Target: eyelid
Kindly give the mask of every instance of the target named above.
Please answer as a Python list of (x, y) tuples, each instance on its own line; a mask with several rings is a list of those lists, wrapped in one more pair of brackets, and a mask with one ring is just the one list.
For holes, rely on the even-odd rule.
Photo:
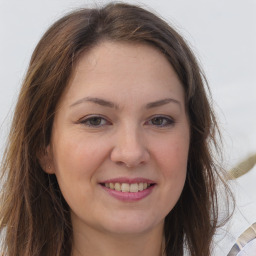
[[(111, 123), (105, 116), (98, 114), (92, 114), (85, 116), (81, 118), (76, 122), (83, 125), (84, 125), (88, 127), (96, 128), (100, 128), (106, 125), (111, 125)], [(90, 125), (85, 123), (93, 119), (94, 118), (99, 118), (105, 121), (107, 123), (103, 124), (97, 125)]]
[(151, 121), (153, 120), (151, 119), (158, 118), (162, 118), (168, 121), (168, 123), (163, 125), (159, 125), (149, 124), (158, 128), (163, 128), (167, 127), (172, 126), (175, 124), (175, 119), (172, 117), (168, 115), (156, 114), (158, 115), (154, 115), (147, 119), (146, 124), (150, 122)]

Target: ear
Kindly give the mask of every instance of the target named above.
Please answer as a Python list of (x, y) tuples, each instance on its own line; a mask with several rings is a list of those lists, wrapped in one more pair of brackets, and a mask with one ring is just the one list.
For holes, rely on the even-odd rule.
[(39, 151), (41, 152), (37, 154), (38, 159), (41, 167), (46, 173), (50, 174), (54, 174), (55, 172), (53, 157), (52, 151), (51, 149), (51, 145), (48, 145), (45, 150)]

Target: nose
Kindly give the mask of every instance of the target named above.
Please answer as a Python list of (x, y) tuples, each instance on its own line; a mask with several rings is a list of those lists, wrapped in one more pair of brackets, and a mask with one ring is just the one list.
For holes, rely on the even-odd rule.
[(136, 128), (126, 128), (128, 129), (124, 129), (117, 134), (114, 140), (114, 146), (111, 153), (111, 160), (117, 164), (119, 165), (123, 165), (130, 168), (135, 167), (146, 164), (149, 160), (150, 159), (150, 155), (147, 149), (146, 144), (141, 135)]

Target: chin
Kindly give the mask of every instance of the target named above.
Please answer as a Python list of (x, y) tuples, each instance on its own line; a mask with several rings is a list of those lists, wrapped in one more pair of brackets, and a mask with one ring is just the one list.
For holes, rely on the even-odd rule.
[(121, 235), (136, 235), (142, 234), (157, 228), (158, 227), (163, 227), (164, 223), (164, 219), (157, 220), (155, 219), (147, 218), (144, 216), (133, 216), (129, 215), (131, 216), (126, 216), (122, 218), (119, 218), (107, 223), (107, 225), (105, 225), (105, 229), (107, 232), (107, 230), (111, 233)]

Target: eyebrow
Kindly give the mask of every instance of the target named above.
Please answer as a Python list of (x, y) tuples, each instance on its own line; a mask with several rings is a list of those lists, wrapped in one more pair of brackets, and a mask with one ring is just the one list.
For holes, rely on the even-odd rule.
[(87, 97), (83, 98), (70, 105), (70, 107), (72, 107), (85, 102), (91, 102), (102, 106), (107, 107), (118, 109), (120, 107), (114, 103), (100, 98), (92, 97)]
[[(119, 109), (119, 107), (118, 105), (114, 103), (100, 98), (94, 97), (86, 97), (77, 101), (70, 105), (70, 107), (72, 107), (80, 104), (86, 102), (90, 102), (106, 107), (112, 108)], [(167, 98), (160, 100), (148, 103), (147, 103), (145, 108), (148, 109), (149, 109), (165, 105), (169, 103), (175, 103), (181, 106), (180, 102), (179, 101), (172, 98)]]
[(146, 104), (146, 108), (148, 109), (161, 106), (165, 105), (169, 103), (175, 103), (179, 105), (180, 107), (181, 105), (179, 101), (172, 98), (167, 98), (165, 99), (164, 99), (153, 102)]

